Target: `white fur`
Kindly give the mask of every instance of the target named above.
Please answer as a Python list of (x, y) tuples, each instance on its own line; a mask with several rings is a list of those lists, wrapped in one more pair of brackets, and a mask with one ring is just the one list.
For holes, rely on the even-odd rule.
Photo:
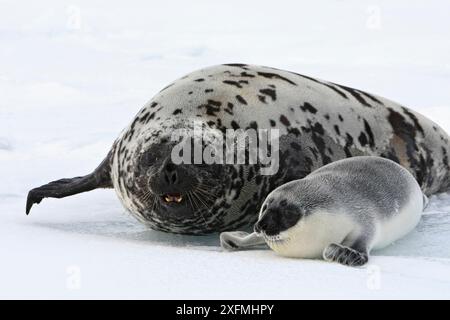
[(274, 242), (266, 241), (270, 248), (278, 254), (286, 257), (299, 258), (309, 258), (313, 259), (322, 257), (322, 254), (325, 248), (332, 243), (341, 243), (346, 237), (350, 233), (357, 227), (348, 215), (324, 212), (317, 212), (303, 219), (293, 227), (286, 231), (280, 234), (280, 238), (285, 241)]
[(421, 218), (425, 204), (422, 192), (419, 186), (415, 183), (414, 189), (411, 193), (410, 201), (403, 208), (399, 208), (398, 215), (386, 221), (377, 222), (376, 227), (376, 233), (371, 248), (376, 249), (381, 249), (391, 244), (397, 240), (403, 237), (413, 230), (418, 224)]

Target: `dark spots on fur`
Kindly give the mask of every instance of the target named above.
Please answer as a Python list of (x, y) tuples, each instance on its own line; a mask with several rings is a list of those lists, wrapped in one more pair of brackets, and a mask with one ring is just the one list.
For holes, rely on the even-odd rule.
[(283, 125), (287, 126), (287, 127), (291, 125), (289, 120), (285, 117), (287, 116), (281, 115), (279, 121), (280, 119), (280, 121)]
[(334, 125), (334, 129), (337, 135), (340, 135), (340, 130), (338, 125)]
[(150, 108), (154, 108), (159, 104), (157, 102), (153, 102), (150, 106)]
[(408, 108), (402, 107), (403, 112), (409, 117), (414, 124), (415, 128), (422, 134), (424, 134), (424, 131), (422, 127), (419, 122), (419, 121), (416, 116), (407, 109)]
[(206, 114), (213, 116), (216, 116), (217, 114), (220, 110), (221, 102), (209, 99), (208, 99), (206, 104), (198, 106), (198, 109), (204, 109), (206, 110)]
[(367, 97), (374, 102), (375, 102), (381, 105), (384, 105), (383, 102), (382, 102), (374, 96), (368, 93), (363, 91), (358, 91), (362, 94)]
[(445, 147), (442, 147), (443, 162), (444, 166), (447, 170), (450, 170), (449, 156), (447, 151)]
[(239, 129), (240, 127), (236, 121), (232, 120), (231, 123), (232, 128), (235, 130)]
[(322, 125), (318, 122), (316, 122), (316, 123), (312, 125), (310, 123), (311, 134), (311, 138), (321, 157), (323, 165), (325, 165), (331, 162), (331, 158), (326, 154), (326, 143), (323, 136), (324, 136), (325, 132), (325, 131)]
[(240, 75), (243, 77), (248, 77), (253, 78), (256, 76), (252, 74), (250, 74), (248, 73), (244, 71), (243, 73), (242, 71)]
[(318, 122), (312, 127), (313, 131), (314, 132), (315, 132), (321, 135), (324, 135), (325, 132), (323, 126)]
[(284, 199), (280, 201), (279, 204), (281, 207), (286, 207), (287, 205), (287, 201), (288, 200)]
[(217, 107), (219, 107), (223, 104), (219, 101), (217, 101), (209, 99), (207, 100), (208, 104), (210, 104)]
[(350, 151), (350, 149), (353, 145), (354, 141), (353, 137), (348, 133), (346, 135), (346, 143), (344, 147), (344, 151), (346, 155), (346, 157), (352, 157), (352, 155)]
[(266, 100), (266, 96), (261, 95), (257, 95), (259, 100), (263, 103), (267, 103)]
[(151, 113), (150, 115), (146, 121), (147, 124), (150, 120), (154, 119), (154, 118), (156, 114), (156, 112)]
[(205, 89), (205, 93), (210, 93), (214, 91), (213, 89)]
[(358, 139), (362, 147), (366, 146), (368, 144), (368, 140), (366, 134), (363, 132), (362, 131)]
[(331, 84), (324, 82), (318, 80), (301, 74), (295, 73), (292, 72), (292, 73), (316, 83), (320, 84), (327, 87), (332, 90), (343, 98), (348, 99), (347, 95), (336, 87)]
[(276, 121), (271, 119), (269, 121), (271, 126), (274, 127), (276, 126)]
[(182, 113), (182, 109), (177, 109), (173, 111), (173, 115), (181, 114)]
[(367, 134), (369, 140), (368, 142), (371, 148), (374, 148), (375, 146), (375, 140), (374, 135), (370, 126), (368, 122), (364, 118), (364, 127), (365, 131)]
[(206, 80), (203, 78), (198, 78), (200, 79), (196, 79), (193, 81), (198, 82), (202, 82)]
[(246, 80), (239, 80), (238, 82), (241, 84), (248, 84), (250, 83)]
[(296, 86), (297, 84), (291, 80), (280, 75), (275, 73), (261, 72), (257, 72), (258, 75), (269, 79), (278, 79), (286, 82), (292, 85), (294, 85)]
[(307, 102), (305, 102), (303, 106), (300, 106), (301, 110), (305, 112), (309, 112), (313, 114), (316, 114), (318, 110), (309, 103)]
[(228, 102), (226, 108), (223, 110), (227, 113), (231, 115), (235, 114), (233, 112), (234, 105), (230, 102)]
[(259, 90), (260, 93), (264, 95), (269, 96), (272, 100), (273, 101), (277, 100), (276, 99), (276, 91), (273, 89), (265, 88), (267, 89), (263, 89)]
[(367, 107), (372, 107), (364, 98), (361, 92), (355, 89), (341, 85), (336, 85), (338, 86), (342, 89), (349, 93), (359, 102), (363, 105)]
[[(418, 132), (423, 132), (422, 127), (413, 121), (413, 124), (409, 123), (403, 115), (391, 108), (388, 108), (389, 113), (388, 120), (392, 127), (395, 136), (403, 142), (406, 149), (406, 154), (410, 167), (413, 171), (418, 182), (423, 187), (424, 180), (429, 170), (428, 170), (426, 162), (422, 155), (420, 154), (416, 139)], [(409, 114), (410, 119), (412, 118)]]
[(289, 134), (294, 134), (292, 135), (298, 136), (300, 135), (300, 131), (297, 128), (293, 127), (289, 127), (287, 130)]
[(146, 112), (140, 119), (141, 124), (142, 123), (146, 123), (147, 120), (150, 115), (150, 111)]
[(316, 151), (318, 150), (310, 146), (308, 148), (313, 155), (316, 161), (318, 161), (319, 155), (318, 151)]
[(294, 142), (291, 142), (290, 144), (291, 148), (295, 149), (293, 150), (301, 151), (302, 148), (301, 147), (298, 143)]
[(236, 86), (238, 88), (242, 88), (242, 86), (239, 82), (230, 80), (224, 80), (223, 83), (229, 85)]
[(193, 94), (193, 91), (189, 91), (188, 94), (191, 95)]
[(326, 120), (330, 120), (330, 115), (328, 114), (324, 114), (324, 117)]
[(245, 69), (247, 69), (248, 65), (244, 64), (236, 63), (231, 63), (229, 64), (222, 64), (225, 66), (237, 67)]
[(251, 123), (250, 121), (249, 128), (256, 130), (258, 129), (258, 126), (256, 121), (252, 121)]
[(345, 121), (344, 120), (343, 116), (340, 114), (339, 113), (338, 117), (341, 122)]
[(247, 101), (240, 95), (236, 95), (236, 97), (237, 101), (241, 103), (242, 104), (247, 105)]

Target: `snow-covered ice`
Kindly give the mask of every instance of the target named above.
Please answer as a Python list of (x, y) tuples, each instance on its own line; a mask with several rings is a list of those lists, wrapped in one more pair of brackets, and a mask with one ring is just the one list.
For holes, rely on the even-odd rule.
[(114, 140), (144, 103), (169, 82), (197, 68), (220, 63), (239, 62), (266, 65), (299, 72), (373, 92), (400, 102), (428, 116), (450, 132), (450, 18), (450, 3), (446, 0), (423, 1), (341, 0), (323, 2), (301, 1), (138, 1), (63, 1), (49, 0), (22, 3), (11, 0), (1, 0), (0, 8), (0, 298), (288, 298), (450, 298), (450, 194), (434, 196), (419, 227), (411, 234), (385, 250), (374, 252), (370, 265), (358, 270), (319, 261), (306, 261), (280, 258), (267, 250), (227, 253), (220, 249), (217, 236), (193, 237), (165, 234), (147, 229), (125, 214), (113, 191), (100, 190), (60, 200), (47, 200), (35, 208), (29, 217), (25, 217), (25, 196), (29, 189), (57, 178), (87, 174), (103, 159)]

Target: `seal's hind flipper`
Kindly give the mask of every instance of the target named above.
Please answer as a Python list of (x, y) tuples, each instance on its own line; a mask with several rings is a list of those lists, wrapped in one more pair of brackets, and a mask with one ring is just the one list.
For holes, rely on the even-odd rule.
[(112, 188), (112, 183), (110, 173), (110, 154), (93, 173), (82, 177), (78, 177), (67, 179), (61, 179), (31, 190), (28, 194), (26, 206), (26, 214), (28, 215), (33, 205), (38, 204), (45, 198), (62, 198), (84, 192), (90, 191), (99, 188)]
[(323, 251), (323, 256), (324, 260), (332, 262), (336, 262), (345, 265), (355, 267), (361, 266), (365, 265), (368, 261), (368, 252), (361, 252), (352, 248), (348, 247), (338, 244), (331, 244)]

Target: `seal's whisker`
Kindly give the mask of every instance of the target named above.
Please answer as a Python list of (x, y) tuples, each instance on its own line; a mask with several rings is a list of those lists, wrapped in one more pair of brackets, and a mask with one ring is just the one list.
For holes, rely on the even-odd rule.
[[(198, 212), (202, 219), (203, 219), (204, 223), (208, 225), (208, 223), (202, 213), (200, 208), (199, 206), (199, 210)], [(188, 192), (189, 195), (193, 197), (192, 198), (196, 204), (195, 195), (193, 192)]]
[(190, 205), (193, 211), (196, 210), (194, 208), (190, 194), (190, 192), (187, 192), (187, 196), (190, 203)]
[(197, 206), (198, 207), (196, 199), (193, 197), (192, 192), (188, 192), (189, 195), (191, 200), (192, 200), (193, 205), (193, 209), (194, 211), (197, 210)]
[(207, 199), (205, 200), (213, 201), (215, 200), (212, 196), (199, 189), (197, 190), (196, 190), (199, 194), (205, 198)]
[(215, 198), (211, 198), (213, 197), (206, 194), (202, 193), (204, 192), (200, 190), (197, 190), (198, 194), (204, 198), (205, 202), (206, 202), (205, 207), (207, 207), (212, 204), (216, 201)]

